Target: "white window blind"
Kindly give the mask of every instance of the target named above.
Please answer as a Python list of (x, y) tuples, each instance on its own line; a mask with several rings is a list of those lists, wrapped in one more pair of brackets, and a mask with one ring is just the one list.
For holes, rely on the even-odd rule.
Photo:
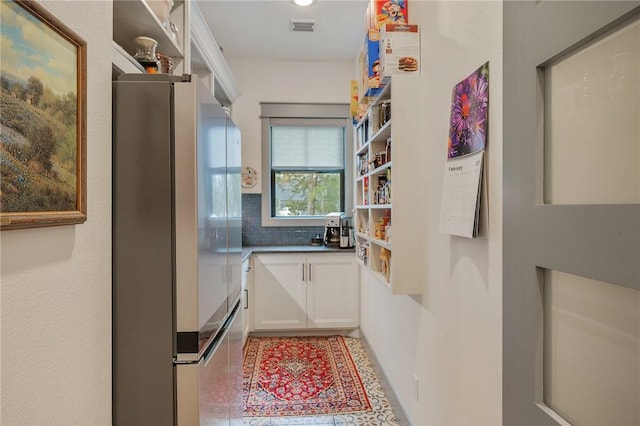
[(319, 126), (309, 127), (284, 126), (271, 126), (272, 158), (271, 164), (273, 168), (282, 169), (292, 168), (297, 169), (344, 169), (344, 127)]

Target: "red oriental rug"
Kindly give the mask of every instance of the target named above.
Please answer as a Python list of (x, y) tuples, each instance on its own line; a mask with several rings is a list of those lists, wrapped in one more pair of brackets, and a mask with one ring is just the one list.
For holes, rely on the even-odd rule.
[(245, 347), (243, 379), (244, 416), (259, 417), (322, 415), (325, 414), (348, 413), (371, 410), (371, 405), (353, 359), (342, 336), (316, 336), (312, 337), (249, 337)]

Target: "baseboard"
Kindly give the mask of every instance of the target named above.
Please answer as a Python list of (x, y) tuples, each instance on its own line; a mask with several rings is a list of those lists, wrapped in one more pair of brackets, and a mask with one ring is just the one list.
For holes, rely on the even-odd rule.
[(262, 337), (279, 337), (302, 336), (325, 336), (338, 335), (359, 338), (361, 334), (359, 327), (354, 329), (330, 329), (322, 330), (312, 329), (290, 330), (259, 331), (253, 331), (249, 332), (249, 336)]

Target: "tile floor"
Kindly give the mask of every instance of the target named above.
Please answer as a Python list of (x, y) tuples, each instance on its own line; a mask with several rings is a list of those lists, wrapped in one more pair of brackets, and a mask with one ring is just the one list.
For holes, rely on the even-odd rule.
[(375, 410), (359, 413), (296, 417), (244, 417), (244, 426), (304, 425), (309, 426), (315, 425), (352, 426), (409, 426), (409, 423), (395, 395), (391, 389), (378, 364), (364, 339), (360, 337), (350, 349), (368, 395)]

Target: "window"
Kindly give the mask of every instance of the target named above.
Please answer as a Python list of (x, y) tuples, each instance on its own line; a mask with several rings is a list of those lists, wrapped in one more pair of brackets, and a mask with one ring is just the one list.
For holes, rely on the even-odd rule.
[(348, 105), (308, 104), (263, 104), (263, 151), (265, 178), (263, 182), (263, 226), (315, 226), (324, 225), (324, 216), (329, 212), (344, 211), (351, 203), (351, 168), (348, 160), (351, 144), (351, 132)]
[(345, 126), (327, 125), (319, 125), (319, 123), (311, 123), (307, 126), (301, 124), (285, 125), (271, 123), (271, 190), (272, 196), (271, 217), (288, 216), (323, 216), (328, 212), (343, 211), (344, 165)]

